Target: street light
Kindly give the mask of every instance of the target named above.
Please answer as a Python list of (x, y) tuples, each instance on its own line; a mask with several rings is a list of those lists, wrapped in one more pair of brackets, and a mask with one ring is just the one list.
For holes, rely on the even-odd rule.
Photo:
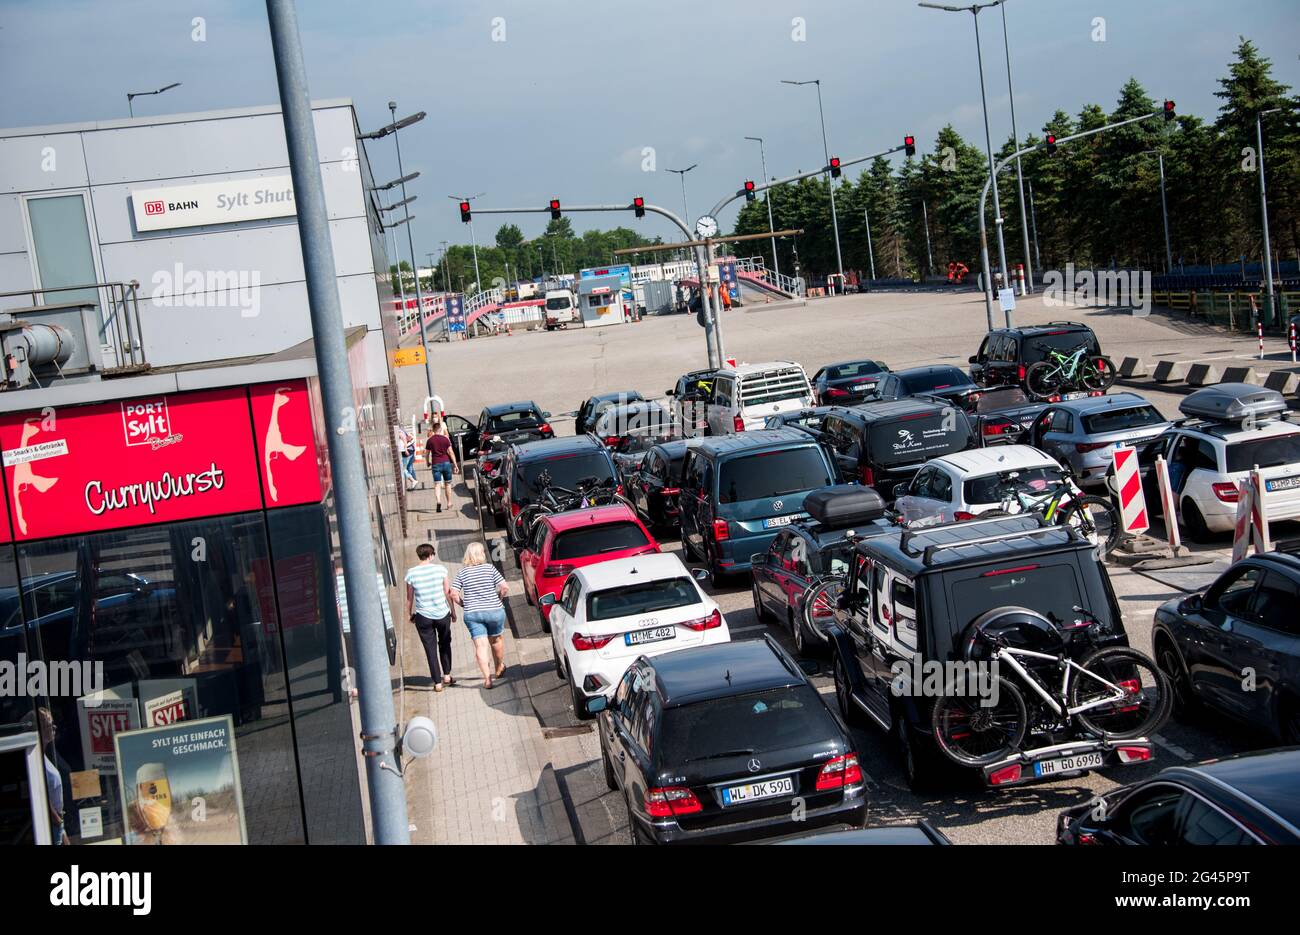
[[(1005, 0), (993, 0), (990, 2), (965, 6), (953, 6), (924, 2), (917, 3), (922, 7), (935, 9), (947, 12), (969, 12), (973, 15), (977, 52), (978, 65), (990, 182), (992, 188), (993, 204), (998, 241), (1003, 289), (1008, 287), (1007, 265), (1003, 232), (1003, 221), (1000, 210), (998, 190), (995, 174), (989, 126), (987, 102), (982, 63), (982, 51), (979, 37), (978, 14), (981, 10), (1001, 5)], [(991, 284), (985, 283), (986, 289), (991, 288)]]
[[(475, 270), (476, 285), (479, 291), (482, 292), (482, 283), (479, 266), (475, 231), (471, 213), (471, 217), (469, 224), (471, 232), (472, 248)], [(447, 195), (451, 199), (460, 202), (471, 202), (477, 198), (485, 194), (485, 192), (481, 192), (471, 196)]]
[[(834, 190), (834, 178), (828, 178), (832, 214), (833, 230), (837, 259), (837, 268), (840, 278), (841, 289), (844, 281), (842, 256), (838, 228), (837, 213)], [(813, 79), (806, 81), (795, 81), (782, 79), (781, 83), (796, 86), (812, 84), (816, 85), (824, 150), (825, 164), (829, 164), (830, 160), (820, 88), (820, 79)]]
[(157, 95), (169, 90), (180, 86), (181, 82), (175, 82), (153, 91), (137, 92), (128, 92), (126, 96), (128, 102), (129, 114), (133, 119), (133, 98), (140, 96), (144, 96)]
[(1141, 153), (1145, 155), (1154, 154), (1158, 156), (1160, 187), (1166, 255), (1166, 274), (1172, 274), (1172, 258), (1169, 223), (1167, 210), (1165, 176), (1163, 165), (1163, 153), (1159, 150), (1148, 150)]
[[(769, 180), (766, 169), (765, 154), (764, 138), (755, 136), (746, 136), (745, 140), (756, 141), (760, 144), (760, 152), (762, 168), (762, 176), (765, 184)], [(774, 270), (778, 287), (780, 283), (779, 261), (777, 257), (777, 246), (774, 234), (771, 239), (772, 245)], [(770, 189), (765, 195), (769, 220), (769, 231), (775, 231)]]
[[(1020, 157), (1016, 161), (1019, 208), (1020, 211), (1025, 269), (1026, 291), (1033, 293), (1034, 287), (1033, 266), (1030, 261), (1029, 242), (1029, 233), (1026, 214), (1024, 182)], [(1000, 5), (1007, 67), (1008, 90), (1013, 136), (1019, 148), (1019, 142), (1015, 114), (1006, 19), (1006, 7), (1004, 2)]]
[(697, 167), (699, 164), (694, 164), (684, 169), (668, 169), (667, 171), (678, 174), (681, 180), (682, 193), (684, 209), (684, 220), (688, 227), (690, 223), (689, 209), (687, 203), (687, 199), (684, 179), (685, 174)]
[(1262, 136), (1262, 117), (1270, 114), (1279, 112), (1282, 108), (1272, 108), (1258, 113), (1256, 119), (1259, 184), (1263, 233), (1263, 269), (1265, 277), (1269, 324), (1273, 323), (1275, 315), (1272, 260), (1266, 194), (1264, 155)]

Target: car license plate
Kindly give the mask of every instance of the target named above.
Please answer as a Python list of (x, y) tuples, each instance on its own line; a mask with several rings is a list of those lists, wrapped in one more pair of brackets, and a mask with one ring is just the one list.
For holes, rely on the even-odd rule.
[(1271, 479), (1267, 480), (1265, 484), (1266, 490), (1270, 492), (1290, 490), (1300, 488), (1300, 475), (1291, 476)]
[(1079, 770), (1097, 768), (1102, 766), (1104, 761), (1103, 753), (1096, 752), (1035, 762), (1034, 768), (1035, 776), (1039, 777), (1062, 774)]
[(1084, 391), (1075, 391), (1061, 394), (1060, 395), (1061, 400), (1064, 401), (1079, 399), (1087, 397), (1089, 394)]
[(794, 794), (793, 777), (788, 776), (725, 788), (722, 791), (722, 801), (724, 806), (734, 805), (756, 800)]
[(776, 528), (788, 525), (804, 514), (791, 514), (789, 515), (773, 517), (764, 520), (764, 528)]
[(625, 644), (629, 646), (641, 645), (675, 638), (676, 632), (675, 626), (662, 626), (629, 632), (625, 634)]

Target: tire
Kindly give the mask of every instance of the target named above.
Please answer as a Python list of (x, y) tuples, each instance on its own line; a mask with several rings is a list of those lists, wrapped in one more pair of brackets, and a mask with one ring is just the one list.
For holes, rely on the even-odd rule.
[(1199, 707), (1192, 692), (1190, 682), (1177, 652), (1171, 643), (1165, 639), (1161, 639), (1156, 648), (1156, 664), (1169, 682), (1171, 701), (1171, 713), (1174, 718), (1183, 721), (1189, 721), (1196, 712)]
[(938, 747), (950, 759), (963, 766), (974, 767), (989, 765), (1020, 749), (1028, 728), (1028, 715), (1023, 697), (1015, 685), (1003, 677), (998, 677), (998, 702), (990, 706), (983, 705), (980, 699), (946, 690), (944, 697), (936, 701), (931, 714), (931, 724)]
[(539, 603), (536, 607), (542, 632), (550, 634), (551, 630), (551, 625), (548, 616), (544, 613), (543, 609)]
[(571, 675), (566, 676), (569, 685), (571, 698), (574, 708), (574, 716), (580, 721), (587, 721), (592, 719), (594, 715), (588, 714), (585, 709), (585, 696), (576, 685), (573, 681)]
[(536, 602), (532, 596), (526, 585), (523, 589), (525, 596), (527, 605), (531, 607), (537, 606)]
[(1081, 378), (1081, 382), (1086, 389), (1106, 392), (1115, 382), (1118, 376), (1113, 363), (1108, 357), (1098, 355), (1088, 359), (1088, 366), (1084, 368)]
[(713, 550), (707, 544), (707, 539), (706, 542), (704, 560), (709, 576), (710, 587), (715, 591), (719, 590), (726, 585), (725, 575), (719, 569)]
[(1183, 503), (1183, 523), (1185, 527), (1188, 539), (1197, 544), (1206, 544), (1212, 541), (1213, 535), (1196, 503), (1188, 497)]
[(698, 561), (688, 539), (684, 525), (679, 529), (684, 561), (689, 562)]
[(628, 829), (631, 844), (639, 846), (647, 844), (638, 830), (638, 825), (635, 819), (629, 798), (625, 798), (625, 805), (627, 813)]
[[(1141, 690), (1142, 701), (1137, 704), (1106, 705), (1078, 713), (1075, 718), (1084, 728), (1105, 739), (1120, 740), (1148, 736), (1159, 728), (1168, 718), (1172, 702), (1172, 691), (1168, 680), (1151, 659), (1144, 654), (1128, 647), (1111, 647), (1095, 650), (1078, 663), (1085, 671), (1135, 692)], [(1068, 702), (1071, 708), (1110, 692), (1104, 685), (1082, 673), (1075, 673), (1070, 686)]]
[(567, 676), (564, 670), (563, 664), (560, 658), (554, 639), (550, 639), (554, 667), (558, 679), (562, 681), (567, 681)]
[(1039, 361), (1029, 367), (1025, 377), (1025, 387), (1027, 392), (1037, 400), (1045, 400), (1056, 392), (1060, 385), (1059, 377), (1053, 377), (1056, 369), (1051, 363), (1044, 361)]
[(617, 791), (618, 787), (617, 783), (617, 779), (613, 771), (612, 765), (603, 744), (601, 746), (601, 756), (605, 783), (610, 791)]
[(865, 726), (867, 721), (866, 716), (857, 705), (850, 696), (850, 685), (846, 668), (840, 653), (836, 652), (834, 656), (833, 669), (833, 674), (835, 693), (840, 715), (846, 723), (852, 726)]
[(802, 615), (795, 615), (792, 610), (787, 609), (787, 620), (796, 652), (799, 657), (804, 658), (810, 655), (809, 641), (803, 626)]
[(752, 598), (756, 616), (760, 623), (766, 623), (772, 621), (773, 615), (766, 608), (762, 602), (760, 597), (758, 583), (756, 579), (752, 579)]
[(1093, 495), (1085, 495), (1075, 499), (1063, 512), (1060, 519), (1061, 524), (1071, 526), (1103, 548), (1106, 555), (1110, 554), (1119, 543), (1123, 528), (1121, 514), (1110, 499)]
[(901, 712), (896, 712), (894, 718), (894, 737), (901, 758), (905, 778), (910, 789), (915, 793), (926, 793), (934, 790), (938, 786), (940, 768), (944, 764), (938, 761), (911, 726)]

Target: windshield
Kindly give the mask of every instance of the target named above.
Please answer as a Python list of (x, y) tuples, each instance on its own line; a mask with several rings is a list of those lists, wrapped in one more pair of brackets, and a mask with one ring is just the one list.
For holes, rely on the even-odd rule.
[(610, 552), (640, 548), (653, 544), (638, 525), (631, 522), (616, 522), (591, 526), (562, 532), (558, 534), (552, 547), (551, 559), (558, 560), (580, 558)]
[(556, 296), (546, 298), (546, 310), (564, 310), (572, 307), (572, 302), (568, 296)]
[(869, 360), (843, 364), (828, 368), (826, 372), (826, 377), (831, 380), (852, 378), (880, 373), (883, 369), (879, 363)]
[[(1034, 564), (1021, 564), (1011, 561), (1014, 568), (1005, 570), (997, 567), (955, 573), (972, 575), (964, 580), (954, 580), (951, 587), (952, 606), (956, 609), (959, 626), (957, 632), (961, 633), (969, 623), (988, 610), (1008, 606), (1032, 608), (1045, 616), (1051, 615), (1062, 621), (1071, 621), (1078, 616), (1073, 610), (1074, 605), (1089, 606), (1081, 594), (1074, 567), (1067, 565), (1042, 566)], [(1100, 614), (1103, 608), (1090, 608)]]
[(488, 432), (495, 432), (512, 431), (527, 428), (539, 427), (543, 421), (540, 413), (536, 410), (524, 410), (526, 411), (509, 412), (490, 416), (488, 422)]
[(1232, 473), (1251, 470), (1256, 465), (1262, 468), (1294, 464), (1300, 467), (1300, 433), (1271, 437), (1229, 444), (1226, 449), (1226, 471)]
[(610, 406), (602, 411), (597, 422), (596, 434), (602, 437), (624, 436), (633, 434), (647, 436), (670, 436), (672, 432), (672, 416), (667, 410), (655, 404), (647, 405), (643, 403), (638, 405), (622, 406)]
[(969, 423), (964, 416), (951, 417), (950, 412), (955, 416), (957, 409), (923, 413), (919, 415), (874, 423), (868, 427), (868, 441), (870, 461), (883, 466), (913, 463), (964, 450), (968, 447), (970, 436)]
[(944, 368), (936, 370), (904, 376), (900, 378), (907, 393), (914, 394), (945, 389), (957, 386), (969, 386), (971, 381), (966, 374), (955, 368)]
[(1014, 387), (986, 390), (978, 400), (975, 406), (975, 412), (984, 413), (1013, 407), (1030, 405), (1032, 402), (1021, 388)]
[(690, 578), (680, 577), (653, 581), (594, 592), (587, 597), (587, 621), (592, 622), (645, 614), (701, 603), (699, 594)]
[(1008, 493), (1018, 485), (1024, 487), (1029, 494), (1044, 493), (1055, 488), (1064, 479), (1061, 469), (1046, 466), (1019, 470), (1016, 477), (1004, 483), (1003, 477), (999, 474), (967, 479), (964, 484), (963, 497), (969, 505), (987, 505), (1001, 502), (1004, 492)]
[(807, 685), (797, 685), (707, 700), (665, 709), (660, 730), (660, 763), (678, 764), (726, 751), (757, 752), (792, 748), (827, 737), (830, 719), (827, 709), (814, 689)]
[(816, 489), (830, 485), (832, 481), (827, 463), (820, 450), (814, 446), (803, 446), (795, 448), (757, 453), (724, 461), (721, 468), (718, 490), (720, 503), (732, 503), (763, 499)]
[(549, 459), (530, 462), (520, 466), (517, 475), (521, 483), (512, 491), (517, 502), (524, 497), (535, 498), (541, 491), (539, 477), (545, 472), (549, 474), (552, 485), (575, 491), (579, 480), (590, 480), (600, 483), (613, 478), (613, 473), (608, 456), (598, 451), (573, 455), (562, 455)]
[(1095, 337), (1090, 331), (1072, 330), (1051, 332), (1024, 339), (1022, 361), (1026, 366), (1047, 358), (1049, 351), (1054, 350), (1067, 354), (1073, 352), (1079, 345), (1087, 344), (1089, 354), (1101, 353)]
[(1084, 429), (1087, 434), (1102, 434), (1163, 424), (1167, 420), (1153, 407), (1148, 405), (1131, 408), (1108, 410), (1083, 416)]

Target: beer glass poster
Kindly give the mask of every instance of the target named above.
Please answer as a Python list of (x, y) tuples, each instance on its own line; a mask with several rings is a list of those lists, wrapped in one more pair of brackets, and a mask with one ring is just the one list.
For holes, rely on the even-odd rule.
[(114, 734), (119, 787), (122, 800), (126, 844), (247, 844), (242, 794), (232, 718), (228, 715)]

